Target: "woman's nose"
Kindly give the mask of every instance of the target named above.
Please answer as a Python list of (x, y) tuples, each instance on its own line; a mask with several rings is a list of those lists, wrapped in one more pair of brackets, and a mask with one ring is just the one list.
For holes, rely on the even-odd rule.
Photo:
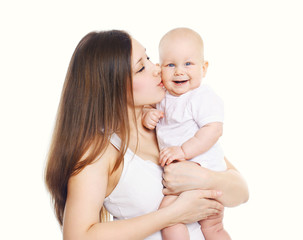
[(155, 68), (153, 72), (153, 74), (156, 78), (157, 77), (160, 75), (161, 71), (160, 65), (159, 64), (155, 64)]

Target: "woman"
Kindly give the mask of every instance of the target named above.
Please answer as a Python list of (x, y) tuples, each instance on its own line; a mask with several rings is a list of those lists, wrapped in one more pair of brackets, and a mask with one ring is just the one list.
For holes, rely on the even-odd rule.
[[(143, 47), (126, 33), (116, 30), (88, 34), (79, 43), (72, 57), (64, 85), (46, 171), (46, 182), (53, 199), (57, 217), (63, 228), (63, 236), (65, 240), (90, 239), (148, 239), (161, 239), (160, 230), (177, 223), (193, 223), (188, 225), (192, 239), (203, 239), (203, 236), (197, 235), (199, 226), (196, 221), (220, 213), (223, 209), (222, 204), (231, 203), (235, 205), (245, 201), (247, 197), (247, 191), (245, 183), (233, 168), (220, 175), (206, 170), (197, 170), (195, 166), (189, 164), (184, 167), (195, 169), (197, 174), (190, 177), (183, 176), (178, 164), (165, 168), (164, 176), (165, 193), (181, 193), (175, 203), (168, 207), (157, 210), (162, 198), (162, 170), (158, 164), (159, 151), (157, 145), (155, 133), (144, 128), (141, 123), (143, 105), (157, 103), (165, 96), (160, 77), (160, 68), (150, 62)], [(107, 222), (103, 220), (104, 213), (101, 209), (103, 204), (118, 221)], [(180, 174), (184, 183), (179, 184), (174, 171)], [(194, 176), (198, 177), (200, 184), (192, 182)], [(241, 193), (234, 197), (234, 188)], [(226, 180), (232, 183), (230, 187), (225, 184)], [(208, 179), (211, 174), (214, 180)]]

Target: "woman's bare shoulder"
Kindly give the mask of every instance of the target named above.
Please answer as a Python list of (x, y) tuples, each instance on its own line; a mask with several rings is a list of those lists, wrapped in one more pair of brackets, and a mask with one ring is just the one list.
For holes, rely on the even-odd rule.
[[(80, 173), (71, 177), (70, 180), (71, 181), (76, 178), (81, 178), (85, 176), (95, 176), (93, 175), (99, 176), (104, 175), (108, 176), (108, 172), (109, 174), (113, 168), (113, 167), (116, 162), (118, 156), (118, 152), (115, 147), (114, 147), (110, 144), (109, 144), (102, 153), (100, 153), (92, 163), (87, 165)], [(80, 161), (84, 161), (89, 154), (92, 149), (89, 149), (85, 155), (84, 153), (84, 155)]]

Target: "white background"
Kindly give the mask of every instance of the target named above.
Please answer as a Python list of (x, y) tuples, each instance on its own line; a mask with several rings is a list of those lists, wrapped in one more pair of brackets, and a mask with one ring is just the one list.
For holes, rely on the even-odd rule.
[(250, 193), (249, 203), (225, 211), (225, 226), (234, 240), (277, 239), (303, 239), (302, 226), (303, 203), (302, 184), (303, 115), (302, 111), (303, 51), (303, 8), (300, 0), (276, 1), (265, 0), (197, 1), (190, 0), (176, 1), (121, 1), (30, 1), (0, 1), (0, 76), (1, 82), (0, 93), (1, 115), (0, 134), (1, 138), (0, 211), (1, 224), (0, 239), (61, 239), (61, 233), (53, 213), (48, 194), (45, 189), (43, 175), (44, 166), (62, 86), (69, 61), (76, 45), (84, 35), (94, 30), (122, 29), (127, 31), (144, 45), (153, 62), (157, 62), (157, 47), (159, 39), (164, 33), (173, 28), (183, 26), (192, 28), (201, 34), (205, 43), (205, 58), (209, 60), (210, 66), (205, 82), (212, 86), (225, 102), (226, 116), (224, 135), (221, 142), (228, 158), (240, 171), (248, 182)]

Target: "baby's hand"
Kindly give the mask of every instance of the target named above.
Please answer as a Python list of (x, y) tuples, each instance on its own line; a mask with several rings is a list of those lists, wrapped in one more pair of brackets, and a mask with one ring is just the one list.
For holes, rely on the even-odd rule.
[(185, 161), (185, 155), (181, 147), (177, 146), (172, 146), (174, 147), (169, 147), (165, 148), (160, 151), (160, 157), (159, 162), (162, 167), (163, 167), (166, 165), (168, 165), (175, 160), (181, 161)]
[(142, 122), (145, 127), (151, 130), (155, 129), (156, 126), (160, 119), (161, 118), (164, 116), (163, 112), (156, 109), (151, 109), (149, 110), (143, 114), (143, 117)]

